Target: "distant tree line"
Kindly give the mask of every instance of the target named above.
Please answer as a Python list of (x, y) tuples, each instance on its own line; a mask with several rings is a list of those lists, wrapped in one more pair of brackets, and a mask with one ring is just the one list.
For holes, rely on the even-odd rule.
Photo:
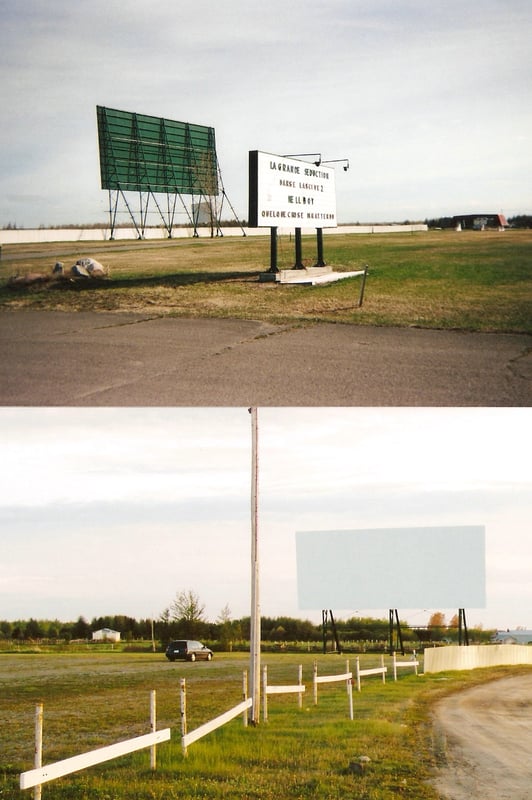
[[(125, 615), (114, 615), (95, 617), (89, 623), (82, 615), (74, 622), (35, 619), (12, 621), (0, 621), (0, 640), (16, 642), (71, 642), (92, 640), (92, 633), (103, 628), (119, 631), (123, 642), (155, 641), (163, 645), (172, 639), (193, 638), (215, 644), (223, 651), (247, 646), (250, 636), (250, 616), (233, 620), (228, 606), (223, 609), (215, 622), (206, 621), (203, 607), (193, 592), (180, 593), (169, 607), (156, 619), (144, 618), (139, 620)], [(321, 624), (286, 616), (261, 618), (262, 642), (275, 643), (282, 647), (295, 642), (320, 643), (324, 634)], [(339, 641), (349, 647), (349, 642), (386, 643), (389, 637), (389, 620), (369, 617), (353, 617), (335, 621)], [(405, 622), (401, 623), (403, 640), (412, 643), (450, 642), (458, 640), (458, 620), (456, 616), (447, 623), (442, 613), (438, 612), (432, 615), (425, 626), (412, 627)], [(492, 631), (475, 628), (469, 631), (470, 638), (476, 642), (489, 641)]]
[[(508, 224), (513, 228), (520, 228), (525, 229), (532, 228), (532, 215), (522, 214), (507, 218)], [(425, 223), (429, 228), (444, 229), (454, 227), (453, 217), (447, 216), (429, 219), (425, 219)]]
[(532, 228), (532, 215), (526, 215), (522, 214), (508, 218), (508, 222), (512, 227), (517, 228)]

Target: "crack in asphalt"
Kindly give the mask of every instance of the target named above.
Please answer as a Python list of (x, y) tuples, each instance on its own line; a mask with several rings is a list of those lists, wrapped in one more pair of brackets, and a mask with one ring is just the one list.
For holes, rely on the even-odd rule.
[[(391, 404), (411, 401), (412, 394), (399, 369), (393, 390), (389, 389), (392, 354), (417, 353), (415, 331), (398, 336), (371, 332), (362, 326), (345, 334), (351, 326), (301, 319), (277, 323), (254, 319), (201, 318), (199, 328), (193, 327), (198, 318), (170, 317), (157, 311), (144, 313), (131, 311), (124, 314), (105, 314), (58, 320), (53, 315), (36, 326), (28, 343), (24, 327), (16, 327), (11, 333), (13, 341), (11, 357), (16, 354), (13, 364), (18, 370), (24, 391), (39, 397), (22, 369), (22, 363), (33, 341), (44, 344), (29, 361), (42, 385), (54, 396), (53, 380), (42, 368), (43, 359), (50, 358), (53, 373), (54, 363), (49, 348), (69, 339), (89, 339), (92, 331), (103, 348), (110, 343), (108, 356), (95, 355), (91, 360), (93, 386), (84, 375), (65, 380), (63, 362), (56, 370), (68, 393), (61, 404), (105, 402), (109, 397), (119, 404), (138, 398), (158, 402), (158, 381), (167, 403), (176, 394), (185, 398), (194, 397), (193, 403), (201, 403), (201, 394), (194, 389), (194, 381), (219, 381), (221, 392), (234, 399), (242, 394), (238, 379), (227, 390), (226, 369), (234, 376), (239, 374), (258, 390), (270, 392), (271, 384), (263, 366), (282, 349), (292, 355), (307, 393), (305, 354), (310, 350), (328, 363), (338, 350), (339, 356), (335, 379), (339, 386), (345, 386), (345, 397), (352, 397), (350, 357), (355, 350), (375, 350), (377, 366), (367, 367), (373, 377), (370, 389), (356, 397), (382, 396)], [(465, 391), (457, 395), (467, 404), (530, 405), (530, 384), (532, 380), (532, 345), (530, 336), (495, 336), (493, 343), (484, 335), (475, 343), (452, 337), (427, 331), (421, 340), (420, 387), (430, 374), (441, 375), (440, 359), (444, 353), (444, 370), (451, 370), (455, 361), (459, 370), (469, 369), (472, 378), (464, 381)], [(331, 402), (330, 386), (316, 381), (312, 391), (323, 393), (324, 403)], [(427, 402), (447, 396), (439, 384), (427, 391)], [(273, 372), (282, 393), (282, 367), (275, 366)], [(416, 358), (408, 362), (417, 381)], [(277, 343), (272, 340), (291, 335), (290, 342)], [(456, 405), (456, 392), (448, 392), (452, 404)], [(131, 331), (123, 336), (117, 332), (127, 326)], [(165, 356), (166, 343), (172, 346), (171, 355)], [(309, 369), (315, 369), (315, 359), (309, 358)], [(13, 377), (4, 366), (8, 382)], [(155, 323), (154, 327), (141, 328), (146, 323)], [(12, 389), (6, 395), (13, 402)], [(183, 385), (181, 393), (177, 392), (178, 383)]]
[[(245, 337), (233, 343), (211, 352), (206, 352), (199, 356), (193, 357), (190, 362), (192, 364), (206, 361), (213, 357), (220, 356), (245, 345), (261, 339), (265, 339), (291, 332), (293, 330), (303, 327), (310, 327), (307, 325), (303, 326), (299, 324), (295, 324), (291, 326), (283, 326), (278, 329)], [(132, 386), (145, 379), (145, 374), (132, 379), (124, 380), (111, 383), (105, 386), (101, 386), (96, 389), (77, 394), (71, 399), (75, 400), (85, 399), (96, 397), (108, 391), (127, 386)], [(98, 326), (100, 330), (116, 327), (121, 327), (138, 324), (144, 322), (149, 322), (163, 317), (157, 316), (155, 317), (136, 320), (121, 323), (118, 325), (104, 325)], [(163, 375), (167, 375), (178, 369), (176, 366), (168, 369), (155, 371), (151, 376), (151, 380)]]
[(124, 327), (132, 325), (136, 325), (164, 318), (165, 315), (159, 314), (139, 319), (131, 320), (110, 324), (101, 325), (97, 325), (93, 328), (96, 330), (102, 330), (114, 328)]
[(509, 360), (508, 367), (512, 374), (525, 380), (529, 380), (532, 379), (532, 357), (532, 347), (524, 347), (521, 353)]
[(211, 354), (206, 354), (201, 358), (204, 359), (211, 356), (211, 355), (218, 356), (236, 349), (247, 344), (255, 342), (263, 339), (265, 340), (291, 332), (302, 327), (309, 327), (296, 324), (292, 325), (293, 326), (287, 325), (283, 326), (278, 329), (245, 337), (233, 343), (226, 345), (218, 350)]

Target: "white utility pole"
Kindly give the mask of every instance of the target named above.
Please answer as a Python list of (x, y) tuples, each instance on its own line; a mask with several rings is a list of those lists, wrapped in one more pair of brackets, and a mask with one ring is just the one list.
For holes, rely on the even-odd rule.
[(257, 725), (260, 721), (261, 649), (261, 625), (259, 591), (258, 523), (258, 417), (256, 408), (250, 408), (252, 433), (252, 470), (251, 493), (251, 530), (252, 534), (251, 547), (251, 605), (250, 628), (250, 686), (252, 702), (251, 713), (251, 723)]

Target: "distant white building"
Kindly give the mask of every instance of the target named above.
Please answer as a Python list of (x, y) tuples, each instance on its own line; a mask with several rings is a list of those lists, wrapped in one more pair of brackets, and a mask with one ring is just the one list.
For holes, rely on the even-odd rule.
[(102, 641), (119, 642), (121, 636), (120, 632), (107, 628), (103, 628), (92, 633), (92, 641)]
[(497, 633), (492, 636), (492, 643), (517, 644), (525, 645), (532, 644), (532, 630), (521, 629), (509, 630), (503, 631), (497, 631)]
[(213, 209), (208, 202), (201, 202), (195, 203), (192, 203), (192, 214), (195, 224), (200, 225), (207, 225), (214, 221), (213, 218)]

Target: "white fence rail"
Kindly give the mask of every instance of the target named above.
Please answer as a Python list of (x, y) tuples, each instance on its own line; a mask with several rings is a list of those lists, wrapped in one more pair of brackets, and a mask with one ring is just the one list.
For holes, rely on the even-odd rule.
[(182, 736), (182, 744), (184, 751), (194, 742), (202, 738), (218, 728), (224, 725), (251, 707), (252, 703), (252, 697), (248, 699), (210, 721), (200, 726), (193, 731)]
[(353, 707), (352, 684), (352, 680), (353, 676), (350, 670), (349, 661), (346, 661), (346, 672), (338, 675), (334, 675), (318, 676), (318, 671), (317, 662), (314, 663), (313, 682), (313, 690), (314, 704), (317, 705), (318, 701), (318, 685), (321, 684), (337, 682), (345, 682), (346, 684), (349, 708), (349, 718), (353, 721)]
[(416, 657), (416, 653), (414, 650), (412, 658), (411, 660), (399, 662), (396, 657), (396, 653), (394, 651), (392, 655), (392, 660), (394, 680), (397, 681), (397, 670), (403, 668), (414, 668), (416, 676), (418, 674), (418, 670), (419, 662)]
[(267, 721), (268, 715), (268, 696), (275, 694), (297, 694), (299, 708), (302, 708), (302, 696), (306, 689), (305, 685), (303, 685), (302, 678), (303, 667), (300, 664), (298, 674), (298, 684), (292, 685), (272, 685), (268, 684), (268, 677), (267, 666), (263, 666), (263, 678), (262, 682), (263, 694), (263, 716), (265, 721)]
[(151, 768), (155, 769), (156, 760), (155, 755), (156, 745), (169, 740), (171, 736), (170, 727), (157, 731), (155, 714), (156, 704), (155, 690), (151, 691), (150, 698), (150, 713), (151, 733), (136, 737), (80, 754), (43, 766), (42, 761), (43, 721), (43, 703), (36, 705), (35, 722), (35, 750), (34, 769), (24, 772), (20, 774), (20, 789), (24, 790), (33, 787), (35, 800), (41, 800), (41, 785), (64, 776), (151, 746)]
[[(187, 729), (186, 702), (186, 682), (184, 678), (180, 682), (181, 695), (181, 740), (183, 753), (186, 757), (188, 747), (193, 743), (207, 735), (235, 718), (241, 714), (245, 715), (247, 710), (252, 706), (252, 698), (245, 698), (242, 702), (213, 719), (205, 723), (189, 733)], [(246, 685), (246, 679), (244, 676), (244, 688)], [(246, 724), (246, 718), (244, 715), (244, 724)]]
[(384, 664), (384, 658), (385, 657), (381, 656), (381, 666), (374, 668), (360, 669), (360, 660), (357, 655), (356, 662), (356, 673), (357, 689), (360, 693), (361, 689), (361, 678), (366, 676), (381, 675), (382, 677), (382, 682), (385, 683), (386, 679), (387, 668)]
[(27, 789), (92, 766), (169, 740), (172, 732), (168, 728), (117, 743), (62, 760), (48, 765), (25, 772), (20, 775), (20, 789)]

